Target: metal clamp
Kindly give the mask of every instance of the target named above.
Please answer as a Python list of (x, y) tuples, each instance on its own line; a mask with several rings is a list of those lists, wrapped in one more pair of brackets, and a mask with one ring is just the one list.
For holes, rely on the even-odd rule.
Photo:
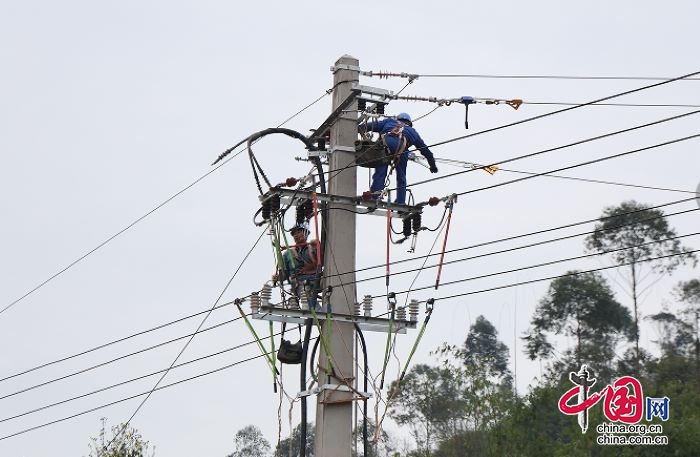
[(338, 64), (340, 65), (335, 65), (330, 67), (330, 71), (333, 73), (338, 72), (336, 71), (340, 70), (361, 71), (360, 67), (358, 66), (351, 65), (345, 64)]
[(366, 392), (362, 392), (352, 389), (346, 385), (332, 384), (324, 384), (305, 391), (302, 391), (297, 394), (297, 398), (323, 393), (324, 391), (356, 393), (360, 395), (361, 399), (368, 398), (372, 398), (372, 393)]
[(354, 145), (352, 146), (343, 146), (339, 145), (337, 146), (333, 146), (330, 151), (330, 155), (336, 152), (347, 152), (355, 154), (356, 153), (356, 149)]

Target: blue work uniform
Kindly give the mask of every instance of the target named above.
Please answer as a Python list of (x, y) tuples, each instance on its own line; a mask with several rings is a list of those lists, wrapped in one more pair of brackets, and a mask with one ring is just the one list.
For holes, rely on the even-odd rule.
[[(395, 203), (400, 204), (405, 204), (406, 196), (406, 173), (408, 158), (407, 149), (414, 146), (427, 160), (431, 168), (436, 168), (434, 156), (416, 130), (412, 127), (396, 119), (387, 118), (380, 121), (366, 123), (366, 131), (378, 132), (382, 136), (384, 143), (391, 154), (401, 153), (396, 164), (397, 192)], [(384, 164), (376, 168), (372, 178), (371, 191), (376, 197), (384, 189), (388, 166)], [(365, 131), (365, 125), (361, 125), (358, 130)]]

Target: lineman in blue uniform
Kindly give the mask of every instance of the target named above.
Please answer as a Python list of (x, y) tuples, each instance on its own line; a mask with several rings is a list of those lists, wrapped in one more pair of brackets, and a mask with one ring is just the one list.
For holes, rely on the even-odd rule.
[[(365, 125), (359, 125), (360, 132), (369, 131), (378, 132), (389, 153), (394, 156), (397, 180), (397, 195), (394, 203), (405, 204), (406, 194), (406, 172), (408, 160), (407, 148), (416, 147), (429, 163), (431, 173), (437, 173), (438, 169), (435, 163), (434, 156), (418, 133), (412, 126), (411, 117), (406, 113), (399, 113), (396, 119), (390, 118), (375, 122), (370, 122)], [(372, 178), (371, 191), (375, 200), (385, 187), (385, 181), (389, 165), (384, 164), (376, 168)]]

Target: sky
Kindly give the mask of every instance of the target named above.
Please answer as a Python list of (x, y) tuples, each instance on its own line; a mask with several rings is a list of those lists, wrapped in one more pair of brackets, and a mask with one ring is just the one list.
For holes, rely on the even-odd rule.
[[(362, 70), (423, 74), (401, 94), (441, 98), (472, 97), (525, 100), (521, 107), (478, 104), (469, 109), (469, 130), (465, 130), (463, 105), (444, 106), (414, 124), (428, 145), (524, 120), (566, 107), (538, 102), (583, 103), (660, 82), (640, 79), (586, 79), (430, 77), (426, 75), (486, 75), (676, 77), (700, 71), (695, 61), (699, 7), (695, 1), (483, 2), (323, 2), (123, 1), (29, 1), (0, 3), (0, 155), (0, 310), (0, 456), (87, 455), (90, 437), (98, 434), (102, 416), (111, 425), (129, 420), (143, 396), (94, 409), (151, 390), (159, 376), (145, 376), (169, 367), (205, 314), (21, 375), (16, 374), (232, 301), (260, 288), (275, 270), (269, 240), (265, 237), (233, 276), (262, 230), (253, 224), (258, 194), (245, 153), (216, 169), (209, 165), (224, 150), (252, 133), (278, 125), (316, 100), (284, 126), (306, 134), (331, 112), (332, 65), (345, 54), (358, 58)], [(508, 171), (463, 173), (411, 188), (418, 200), (464, 192), (455, 205), (447, 247), (457, 248), (597, 218), (604, 208), (631, 199), (657, 206), (692, 197), (700, 181), (698, 139), (693, 138), (558, 173), (569, 176), (670, 189), (646, 189), (544, 177), (482, 190), (522, 176)], [(213, 310), (202, 327), (216, 327), (192, 338), (179, 363), (226, 351), (168, 372), (163, 386), (230, 365), (234, 366), (153, 393), (131, 422), (156, 448), (156, 456), (224, 456), (234, 450), (234, 432), (254, 423), (273, 444), (290, 432), (289, 403), (273, 392), (269, 370), (259, 355), (249, 332), (230, 304)], [(496, 162), (698, 110), (687, 106), (587, 106), (431, 148), (438, 158), (480, 163)], [(462, 344), (470, 326), (480, 314), (493, 323), (510, 352), (519, 394), (525, 394), (544, 367), (525, 358), (521, 339), (549, 282), (539, 282), (439, 301), (412, 363), (435, 363), (430, 353), (443, 343)], [(502, 165), (503, 169), (541, 173), (698, 134), (696, 114), (672, 121)], [(594, 257), (434, 288), (435, 268), (422, 271), (410, 298), (428, 300), (610, 265), (609, 260)], [(447, 265), (441, 274), (443, 283), (585, 254), (581, 238)], [(271, 135), (254, 146), (257, 158), (274, 183), (310, 171), (301, 142)], [(620, 104), (700, 105), (700, 81), (677, 81), (607, 101)], [(360, 216), (357, 222), (357, 268), (382, 265), (385, 240), (382, 217)], [(653, 284), (641, 306), (643, 315), (678, 307), (670, 291), (677, 282), (699, 276), (687, 266)], [(593, 229), (588, 225), (446, 255), (448, 261)], [(405, 245), (392, 246), (392, 259), (413, 259), (439, 249), (443, 234), (423, 231), (412, 254)], [(415, 118), (435, 108), (428, 102), (391, 101), (387, 113), (409, 112)], [(668, 218), (680, 236), (691, 234), (700, 226), (697, 211)], [(362, 275), (382, 278), (358, 284), (358, 295), (386, 293), (382, 267)], [(372, 372), (380, 371), (385, 335), (367, 335)], [(440, 162), (438, 175), (409, 163), (409, 183), (462, 170)], [(621, 303), (630, 305), (621, 270), (604, 272)], [(399, 92), (407, 80), (362, 77), (361, 84)], [(397, 354), (404, 363), (417, 333), (397, 338)], [(392, 276), (390, 290), (406, 291), (416, 274)], [(298, 389), (296, 368), (285, 367), (286, 390), (293, 397)], [(655, 329), (644, 324), (641, 345), (654, 351)], [(442, 209), (425, 210), (424, 225), (438, 227)], [(51, 407), (46, 406), (139, 377), (136, 381)], [(664, 207), (666, 213), (698, 208), (695, 201)], [(368, 170), (358, 173), (358, 194), (367, 189)], [(683, 245), (700, 249), (698, 237), (687, 236)], [(300, 421), (298, 403), (292, 411), (292, 427)], [(420, 257), (396, 270), (420, 267)], [(268, 325), (255, 321), (257, 332), (266, 334)]]

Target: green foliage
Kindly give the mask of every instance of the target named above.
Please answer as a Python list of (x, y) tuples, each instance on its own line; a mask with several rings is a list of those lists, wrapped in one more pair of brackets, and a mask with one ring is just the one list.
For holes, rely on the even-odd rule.
[(660, 347), (664, 354), (668, 355), (681, 354), (689, 354), (693, 352), (695, 344), (693, 324), (684, 321), (673, 313), (665, 311), (647, 316), (647, 320), (651, 321), (655, 324), (661, 340), (655, 341)]
[[(276, 447), (274, 452), (273, 457), (299, 457), (301, 454), (301, 423), (292, 430), (291, 436), (280, 441)], [(314, 457), (315, 427), (311, 424), (307, 424), (307, 433), (305, 451), (306, 457)]]
[[(461, 347), (443, 345), (437, 352), (441, 360), (440, 366), (435, 367), (424, 364), (414, 366), (400, 384), (396, 383), (391, 387), (395, 398), (388, 414), (400, 425), (407, 425), (418, 446), (415, 456), (431, 455), (436, 443), (442, 442), (435, 455), (461, 455), (463, 442), (467, 439), (488, 436), (486, 432), (504, 417), (514, 401), (512, 376), (508, 368), (508, 347), (498, 340), (496, 328), (483, 316), (479, 316), (470, 328), (465, 341)], [(473, 449), (478, 454), (480, 447), (475, 445)]]
[(365, 445), (363, 437), (362, 424), (360, 421), (359, 426), (353, 431), (353, 439), (357, 442), (358, 450), (357, 454), (353, 453), (353, 457), (375, 457), (392, 456), (397, 452), (395, 443), (389, 433), (382, 429), (379, 434), (378, 441), (375, 446), (373, 442), (376, 429), (375, 423), (371, 420), (367, 420), (367, 444), (365, 453)]
[(388, 415), (400, 425), (407, 425), (420, 450), (427, 450), (431, 448), (438, 432), (453, 427), (453, 424), (461, 419), (464, 406), (458, 388), (458, 381), (449, 369), (438, 367), (432, 367), (426, 364), (417, 364), (409, 371), (401, 382), (392, 383), (390, 390), (394, 400), (389, 409)]
[(677, 236), (675, 230), (670, 227), (662, 211), (658, 209), (649, 209), (648, 205), (631, 200), (622, 203), (618, 206), (605, 208), (600, 222), (596, 225), (595, 230), (586, 240), (586, 246), (590, 251), (597, 252), (626, 248), (611, 254), (617, 263), (636, 262), (642, 259), (663, 256), (671, 254), (681, 254), (647, 263), (651, 268), (660, 273), (670, 273), (680, 265), (690, 262), (695, 263), (695, 257), (687, 248), (683, 247), (678, 239), (669, 239)]
[(696, 279), (694, 279), (684, 282), (680, 282), (677, 287), (676, 292), (680, 300), (689, 304), (695, 307), (700, 306), (700, 280)]
[(153, 457), (155, 454), (155, 446), (152, 450), (151, 454), (148, 453), (149, 449), (149, 442), (144, 440), (140, 433), (133, 427), (127, 424), (122, 424), (112, 427), (110, 437), (107, 436), (106, 425), (106, 418), (101, 419), (102, 424), (98, 437), (92, 437), (89, 446), (89, 457)]
[(628, 310), (618, 303), (604, 278), (596, 273), (580, 273), (570, 270), (567, 275), (556, 279), (552, 282), (546, 295), (538, 304), (527, 335), (523, 338), (526, 342), (526, 354), (532, 359), (550, 359), (554, 353), (554, 349), (548, 338), (554, 334), (574, 338), (575, 347), (560, 351), (564, 356), (553, 368), (560, 372), (569, 369), (577, 369), (584, 363), (594, 366), (604, 379), (610, 379), (616, 345), (623, 335), (628, 334), (632, 324), (631, 316)]
[[(670, 227), (662, 210), (652, 209), (647, 205), (632, 200), (621, 203), (619, 206), (606, 208), (593, 233), (586, 238), (586, 246), (589, 251), (602, 253), (609, 251), (615, 263), (628, 264), (630, 288), (633, 304), (633, 313), (634, 325), (633, 338), (635, 345), (634, 373), (639, 373), (641, 365), (642, 351), (639, 345), (639, 322), (640, 316), (638, 306), (639, 297), (647, 289), (639, 289), (643, 280), (641, 273), (645, 267), (659, 274), (671, 274), (678, 266), (688, 263), (697, 264), (696, 256), (687, 248), (682, 246), (678, 239), (674, 239), (678, 234)], [(650, 261), (640, 262), (648, 258), (665, 257)]]
[(233, 453), (228, 455), (228, 457), (266, 457), (270, 449), (270, 444), (264, 437), (259, 428), (253, 425), (248, 425), (237, 432), (234, 438), (236, 449)]

